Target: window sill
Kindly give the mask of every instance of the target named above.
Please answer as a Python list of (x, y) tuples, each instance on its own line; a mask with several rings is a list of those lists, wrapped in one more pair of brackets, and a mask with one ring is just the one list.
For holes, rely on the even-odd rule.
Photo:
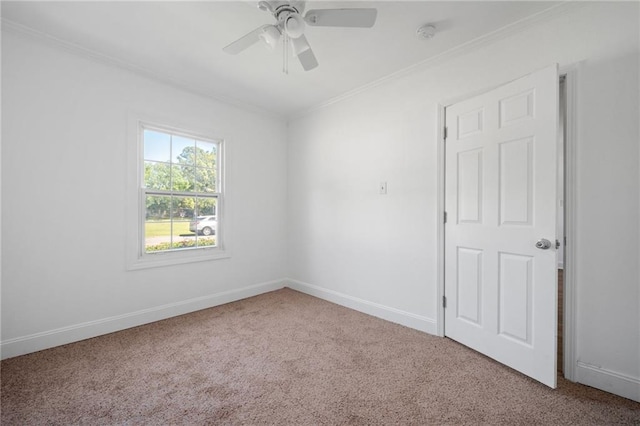
[(203, 248), (201, 249), (193, 249), (181, 251), (162, 252), (146, 254), (128, 263), (127, 270), (136, 270), (170, 266), (197, 262), (210, 261), (222, 259), (226, 259), (231, 257), (228, 251), (217, 249), (209, 249)]

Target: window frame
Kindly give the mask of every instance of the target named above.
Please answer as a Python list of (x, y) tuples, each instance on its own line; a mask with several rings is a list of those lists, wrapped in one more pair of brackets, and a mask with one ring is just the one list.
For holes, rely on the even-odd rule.
[[(158, 120), (152, 120), (130, 117), (130, 131), (132, 140), (129, 152), (130, 173), (136, 173), (127, 180), (130, 201), (129, 216), (135, 215), (135, 219), (129, 222), (129, 232), (127, 232), (128, 248), (127, 270), (131, 270), (158, 267), (227, 258), (231, 256), (225, 248), (225, 222), (226, 215), (225, 188), (226, 184), (225, 171), (225, 139), (218, 136), (214, 136), (212, 131), (206, 131), (188, 130), (182, 127), (158, 123)], [(217, 171), (216, 192), (205, 194), (216, 196), (216, 207), (217, 227), (215, 236), (216, 240), (216, 246), (207, 246), (167, 250), (147, 253), (145, 247), (146, 191), (144, 185), (144, 130), (150, 130), (217, 144)], [(173, 195), (195, 197), (196, 193), (186, 193), (179, 191), (172, 191)]]

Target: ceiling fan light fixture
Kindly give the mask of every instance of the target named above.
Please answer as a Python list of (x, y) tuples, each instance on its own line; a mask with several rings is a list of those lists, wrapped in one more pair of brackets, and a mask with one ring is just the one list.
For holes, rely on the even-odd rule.
[[(235, 55), (262, 41), (271, 49), (275, 49), (281, 39), (283, 46), (283, 72), (288, 73), (288, 59), (291, 52), (296, 56), (305, 71), (309, 71), (318, 67), (318, 62), (304, 34), (307, 26), (358, 28), (371, 28), (375, 23), (377, 15), (377, 8), (350, 8), (309, 10), (305, 12), (305, 1), (299, 0), (264, 0), (256, 2), (259, 10), (269, 12), (276, 21), (276, 24), (268, 25), (263, 25), (246, 34), (223, 48), (225, 52)], [(300, 16), (302, 12), (306, 13), (304, 17)]]
[(261, 10), (266, 12), (273, 13), (273, 10), (270, 4), (266, 1), (259, 1), (257, 7)]
[(270, 49), (274, 49), (278, 43), (280, 36), (280, 32), (276, 26), (270, 25), (264, 28), (262, 32), (259, 36), (265, 43)]
[(284, 23), (284, 29), (289, 37), (293, 39), (299, 38), (303, 33), (305, 28), (305, 24), (304, 20), (300, 14), (296, 13), (292, 13), (286, 17)]

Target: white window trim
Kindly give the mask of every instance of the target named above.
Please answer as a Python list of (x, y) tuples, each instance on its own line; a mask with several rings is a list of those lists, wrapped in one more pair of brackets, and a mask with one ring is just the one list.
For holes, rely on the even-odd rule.
[[(225, 228), (227, 213), (226, 205), (225, 144), (225, 138), (215, 136), (216, 132), (211, 129), (194, 129), (190, 126), (181, 126), (170, 120), (147, 117), (143, 114), (130, 113), (128, 122), (127, 143), (127, 160), (128, 170), (126, 182), (127, 205), (126, 214), (127, 231), (126, 236), (126, 270), (135, 270), (230, 258), (230, 254), (225, 243)], [(144, 220), (142, 212), (145, 207), (143, 185), (142, 162), (144, 149), (142, 133), (144, 127), (156, 129), (206, 140), (213, 140), (219, 142), (218, 149), (220, 186), (216, 212), (218, 219), (218, 227), (216, 231), (216, 247), (206, 247), (148, 253), (144, 249)]]

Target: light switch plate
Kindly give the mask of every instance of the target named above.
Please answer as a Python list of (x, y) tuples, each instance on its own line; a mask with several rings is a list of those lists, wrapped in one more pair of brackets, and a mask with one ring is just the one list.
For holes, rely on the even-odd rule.
[(386, 195), (387, 193), (387, 182), (385, 181), (383, 182), (381, 182), (379, 186), (379, 194), (382, 195)]

